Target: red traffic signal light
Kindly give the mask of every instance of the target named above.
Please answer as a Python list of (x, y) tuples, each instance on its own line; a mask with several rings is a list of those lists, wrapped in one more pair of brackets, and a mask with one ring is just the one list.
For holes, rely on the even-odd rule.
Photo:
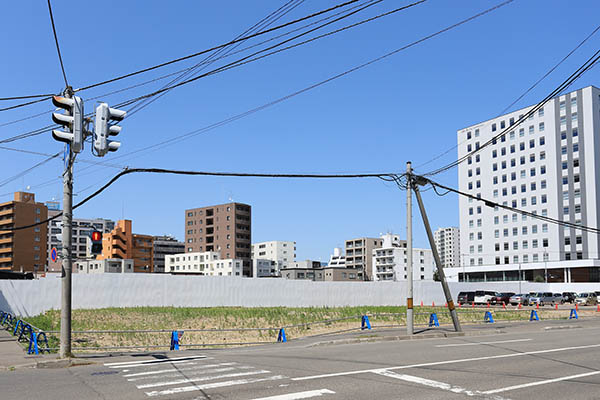
[(98, 231), (93, 231), (91, 236), (91, 240), (94, 242), (97, 242), (102, 240), (102, 233)]

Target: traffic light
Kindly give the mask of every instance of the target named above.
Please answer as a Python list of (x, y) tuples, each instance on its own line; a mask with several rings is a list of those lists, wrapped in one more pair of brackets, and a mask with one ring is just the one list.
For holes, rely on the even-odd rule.
[(94, 140), (94, 147), (98, 156), (104, 156), (109, 151), (114, 151), (118, 150), (120, 146), (120, 142), (108, 140), (108, 136), (114, 136), (119, 134), (121, 130), (120, 126), (108, 124), (111, 120), (116, 121), (122, 121), (127, 112), (111, 108), (105, 103), (100, 103), (96, 108), (96, 114)]
[(53, 112), (52, 118), (54, 122), (64, 126), (63, 130), (52, 130), (53, 139), (70, 144), (71, 148), (74, 153), (80, 153), (83, 148), (84, 137), (83, 118), (83, 102), (81, 98), (76, 96), (70, 98), (59, 96), (53, 96), (52, 101), (55, 106), (69, 111), (70, 115)]
[(92, 231), (91, 236), (91, 248), (90, 253), (93, 255), (97, 255), (102, 253), (102, 233), (99, 231)]

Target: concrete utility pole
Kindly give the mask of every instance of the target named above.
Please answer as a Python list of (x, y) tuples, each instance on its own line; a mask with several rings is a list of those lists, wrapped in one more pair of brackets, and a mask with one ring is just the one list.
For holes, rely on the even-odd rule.
[[(74, 154), (69, 143), (67, 144), (65, 154), (65, 170), (63, 174), (63, 209), (62, 222), (63, 226), (62, 233), (62, 266), (61, 317), (59, 357), (64, 358), (71, 356), (71, 317), (72, 295), (72, 198)], [(65, 97), (72, 98), (72, 90), (69, 86), (65, 92)], [(66, 115), (71, 115), (68, 111)]]
[(411, 336), (414, 332), (413, 287), (413, 268), (412, 223), (412, 168), (410, 160), (407, 164), (407, 199), (406, 203), (407, 211), (407, 303), (407, 334)]
[(415, 194), (423, 221), (427, 234), (437, 268), (438, 273), (443, 289), (446, 300), (451, 316), (455, 330), (455, 331), (460, 332), (462, 331), (456, 310), (453, 301), (451, 293), (446, 280), (443, 266), (440, 259), (428, 219), (420, 193), (418, 186), (419, 182), (415, 182), (414, 188)]

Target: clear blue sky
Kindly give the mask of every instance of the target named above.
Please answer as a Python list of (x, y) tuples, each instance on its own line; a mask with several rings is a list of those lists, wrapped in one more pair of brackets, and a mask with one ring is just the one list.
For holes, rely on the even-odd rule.
[[(516, 1), (490, 14), (390, 58), (273, 107), (182, 142), (141, 155), (121, 157), (131, 151), (197, 129), (261, 105), (402, 46), (500, 2), (469, 0), (457, 2), (430, 0), (424, 4), (340, 34), (177, 88), (122, 123), (121, 150), (101, 159), (92, 157), (88, 146), (79, 158), (129, 166), (224, 171), (301, 173), (402, 172), (408, 159), (417, 166), (456, 145), (456, 130), (498, 114), (596, 27), (599, 9), (597, 1)], [(253, 242), (269, 240), (296, 240), (298, 259), (327, 259), (333, 247), (342, 246), (345, 239), (391, 231), (405, 236), (405, 192), (381, 181), (306, 181), (130, 175), (74, 213), (76, 217), (129, 218), (136, 233), (171, 234), (184, 240), (184, 209), (227, 202), (229, 198), (253, 205)], [(284, 1), (245, 1), (191, 2), (138, 1), (72, 2), (53, 0), (53, 9), (67, 77), (75, 88), (225, 43), (282, 5)], [(0, 97), (58, 92), (64, 87), (45, 1), (4, 3), (0, 31), (3, 38)], [(30, 186), (39, 201), (63, 198), (60, 179), (40, 188), (39, 184), (60, 176), (63, 161), (56, 159), (13, 182), (0, 187), (0, 201), (9, 201), (11, 192)], [(600, 32), (514, 108), (532, 104), (545, 96), (600, 46)], [(118, 169), (76, 163), (75, 203), (110, 178)], [(458, 225), (458, 207), (456, 197), (439, 198), (430, 192), (424, 194), (433, 227)], [(41, 161), (44, 157), (0, 150), (0, 182)], [(193, 60), (82, 93), (84, 100), (193, 65)], [(4, 145), (51, 154), (60, 151), (63, 145), (46, 134)], [(0, 127), (0, 139), (51, 124), (49, 113), (39, 117)], [(0, 113), (0, 124), (52, 109), (48, 102)], [(280, 21), (289, 21), (337, 3), (307, 0)], [(101, 99), (113, 105), (160, 87), (163, 81)], [(409, 3), (388, 0), (346, 21), (356, 21)], [(572, 87), (600, 85), (600, 68), (593, 69)], [(415, 207), (415, 246), (428, 245)], [(456, 159), (456, 150), (417, 172), (423, 172)], [(456, 169), (437, 178), (450, 185), (457, 184)], [(85, 104), (88, 112), (96, 106), (93, 100)]]

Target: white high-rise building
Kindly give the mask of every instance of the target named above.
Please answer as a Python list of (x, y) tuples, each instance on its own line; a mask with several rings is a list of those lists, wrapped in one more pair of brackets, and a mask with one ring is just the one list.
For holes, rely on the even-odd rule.
[[(506, 129), (505, 134), (459, 165), (459, 186), (460, 190), (501, 204), (559, 220), (592, 227), (600, 227), (599, 201), (600, 189), (600, 89), (589, 86), (552, 99), (522, 123), (516, 126), (517, 120), (535, 107), (530, 106), (466, 128), (458, 131), (458, 154), (460, 158), (477, 149)], [(587, 282), (600, 281), (600, 235), (552, 223), (505, 210), (488, 206), (483, 202), (459, 196), (461, 252), (465, 254), (466, 268), (458, 270), (456, 276), (472, 281), (525, 280), (560, 282)]]
[[(372, 280), (377, 281), (407, 281), (407, 248), (407, 244), (405, 240), (400, 240), (398, 235), (386, 234), (381, 237), (383, 240), (382, 248), (372, 249), (373, 269), (373, 275)], [(434, 276), (435, 264), (432, 251), (428, 249), (413, 248), (413, 280), (433, 280)]]
[(440, 257), (441, 262), (443, 267), (458, 267), (460, 265), (460, 230), (456, 227), (438, 228), (434, 233), (434, 241)]
[(296, 253), (296, 242), (288, 241), (266, 241), (268, 242), (263, 242), (252, 244), (251, 249), (251, 258), (254, 259), (269, 260), (273, 262), (272, 267), (275, 271), (270, 276), (280, 276), (281, 269), (288, 268), (290, 264), (295, 261)]
[(165, 272), (173, 274), (194, 274), (204, 276), (228, 276), (241, 277), (243, 269), (243, 259), (220, 259), (220, 252), (206, 251), (208, 252), (192, 252), (169, 255), (165, 255)]

